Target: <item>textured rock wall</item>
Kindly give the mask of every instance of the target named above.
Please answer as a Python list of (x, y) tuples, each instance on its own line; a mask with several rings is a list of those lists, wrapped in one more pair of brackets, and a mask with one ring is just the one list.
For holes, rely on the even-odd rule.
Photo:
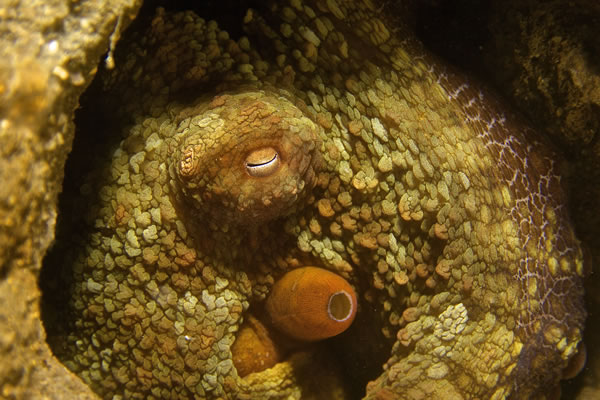
[(39, 316), (39, 292), (37, 279), (43, 257), (54, 236), (57, 196), (60, 190), (65, 160), (70, 149), (74, 132), (73, 113), (78, 104), (78, 98), (93, 77), (101, 56), (135, 14), (141, 2), (137, 0), (81, 1), (54, 0), (50, 1), (0, 1), (0, 361), (0, 398), (42, 398), (74, 398), (95, 398), (86, 387), (53, 358), (45, 341), (45, 335)]

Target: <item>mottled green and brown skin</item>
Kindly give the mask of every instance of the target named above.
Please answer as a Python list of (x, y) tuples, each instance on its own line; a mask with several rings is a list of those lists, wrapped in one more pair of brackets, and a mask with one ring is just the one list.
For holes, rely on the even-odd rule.
[[(582, 297), (583, 256), (567, 217), (555, 153), (478, 87), (441, 66), (404, 32), (388, 25), (379, 6), (368, 1), (292, 1), (275, 1), (261, 13), (249, 10), (244, 22), (247, 36), (235, 42), (213, 22), (206, 22), (191, 13), (157, 14), (148, 32), (141, 33), (117, 59), (117, 69), (104, 77), (107, 100), (118, 103), (125, 137), (98, 179), (87, 182), (81, 202), (88, 205), (86, 241), (64, 257), (74, 270), (71, 310), (76, 316), (64, 349), (56, 351), (65, 363), (107, 399), (118, 393), (127, 398), (300, 398), (312, 393), (323, 398), (345, 398), (344, 380), (336, 371), (335, 360), (318, 358), (316, 352), (302, 352), (268, 370), (239, 379), (229, 350), (245, 314), (261, 304), (275, 280), (287, 270), (310, 263), (339, 273), (357, 287), (360, 308), (375, 308), (382, 333), (395, 341), (381, 375), (367, 386), (366, 398), (436, 399), (543, 398), (545, 389), (556, 384), (581, 338), (584, 316)], [(281, 165), (257, 176), (248, 173), (248, 155), (265, 148), (277, 152)], [(310, 386), (312, 378), (319, 377), (320, 385)]]

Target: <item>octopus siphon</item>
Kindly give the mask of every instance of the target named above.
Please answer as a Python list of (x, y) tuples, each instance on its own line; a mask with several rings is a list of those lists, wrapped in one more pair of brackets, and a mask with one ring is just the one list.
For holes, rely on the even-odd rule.
[[(158, 10), (145, 29), (138, 29), (120, 43), (115, 56), (115, 69), (100, 71), (98, 107), (103, 122), (94, 127), (117, 140), (110, 150), (88, 149), (90, 169), (62, 218), (72, 227), (56, 238), (67, 301), (60, 311), (61, 333), (51, 342), (56, 356), (103, 398), (152, 399), (505, 399), (547, 399), (562, 378), (573, 375), (573, 363), (580, 355), (585, 316), (582, 280), (589, 268), (570, 222), (560, 175), (561, 159), (548, 143), (484, 89), (436, 59), (381, 5), (372, 0), (269, 0), (243, 17), (243, 35), (235, 36), (191, 12)], [(297, 282), (285, 274), (308, 266)]]

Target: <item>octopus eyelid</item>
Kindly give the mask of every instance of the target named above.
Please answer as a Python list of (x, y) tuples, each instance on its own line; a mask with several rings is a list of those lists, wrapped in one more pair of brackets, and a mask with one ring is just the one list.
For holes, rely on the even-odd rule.
[(281, 163), (279, 154), (275, 148), (267, 147), (252, 151), (246, 158), (245, 162), (246, 166), (246, 169), (251, 176), (258, 177), (265, 177), (274, 174), (279, 168)]
[(335, 293), (330, 296), (327, 309), (328, 314), (329, 318), (333, 320), (338, 322), (342, 322), (346, 320), (352, 316), (354, 307), (352, 297), (350, 294), (343, 290)]
[(278, 155), (276, 154), (274, 154), (272, 158), (269, 160), (265, 162), (257, 163), (258, 164), (252, 163), (247, 161), (247, 166), (250, 167), (257, 167), (274, 162), (277, 159)]

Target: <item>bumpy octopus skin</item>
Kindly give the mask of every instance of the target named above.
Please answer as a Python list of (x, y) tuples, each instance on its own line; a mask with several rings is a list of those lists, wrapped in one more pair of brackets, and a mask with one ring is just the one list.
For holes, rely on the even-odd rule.
[(57, 356), (103, 397), (183, 399), (194, 398), (353, 398), (337, 360), (309, 349), (295, 352), (271, 368), (239, 378), (230, 351), (244, 318), (260, 308), (275, 281), (287, 271), (309, 264), (328, 269), (347, 279), (357, 292), (359, 312), (345, 342), (348, 358), (353, 356), (352, 329), (360, 330), (360, 310), (373, 309), (378, 330), (393, 343), (380, 375), (366, 386), (365, 399), (461, 399), (544, 398), (546, 389), (555, 386), (581, 340), (584, 317), (582, 298), (583, 255), (569, 222), (558, 170), (559, 158), (527, 128), (478, 86), (441, 65), (406, 32), (388, 22), (381, 8), (370, 1), (314, 0), (273, 1), (261, 11), (249, 10), (243, 22), (247, 36), (234, 41), (213, 22), (207, 22), (190, 12), (168, 14), (159, 9), (148, 30), (137, 35), (117, 53), (117, 70), (106, 72), (103, 81), (107, 104), (119, 104), (109, 117), (122, 122), (123, 140), (105, 165), (84, 186), (79, 204), (86, 204), (84, 241), (70, 247), (63, 259), (74, 275), (68, 310), (74, 321)]

